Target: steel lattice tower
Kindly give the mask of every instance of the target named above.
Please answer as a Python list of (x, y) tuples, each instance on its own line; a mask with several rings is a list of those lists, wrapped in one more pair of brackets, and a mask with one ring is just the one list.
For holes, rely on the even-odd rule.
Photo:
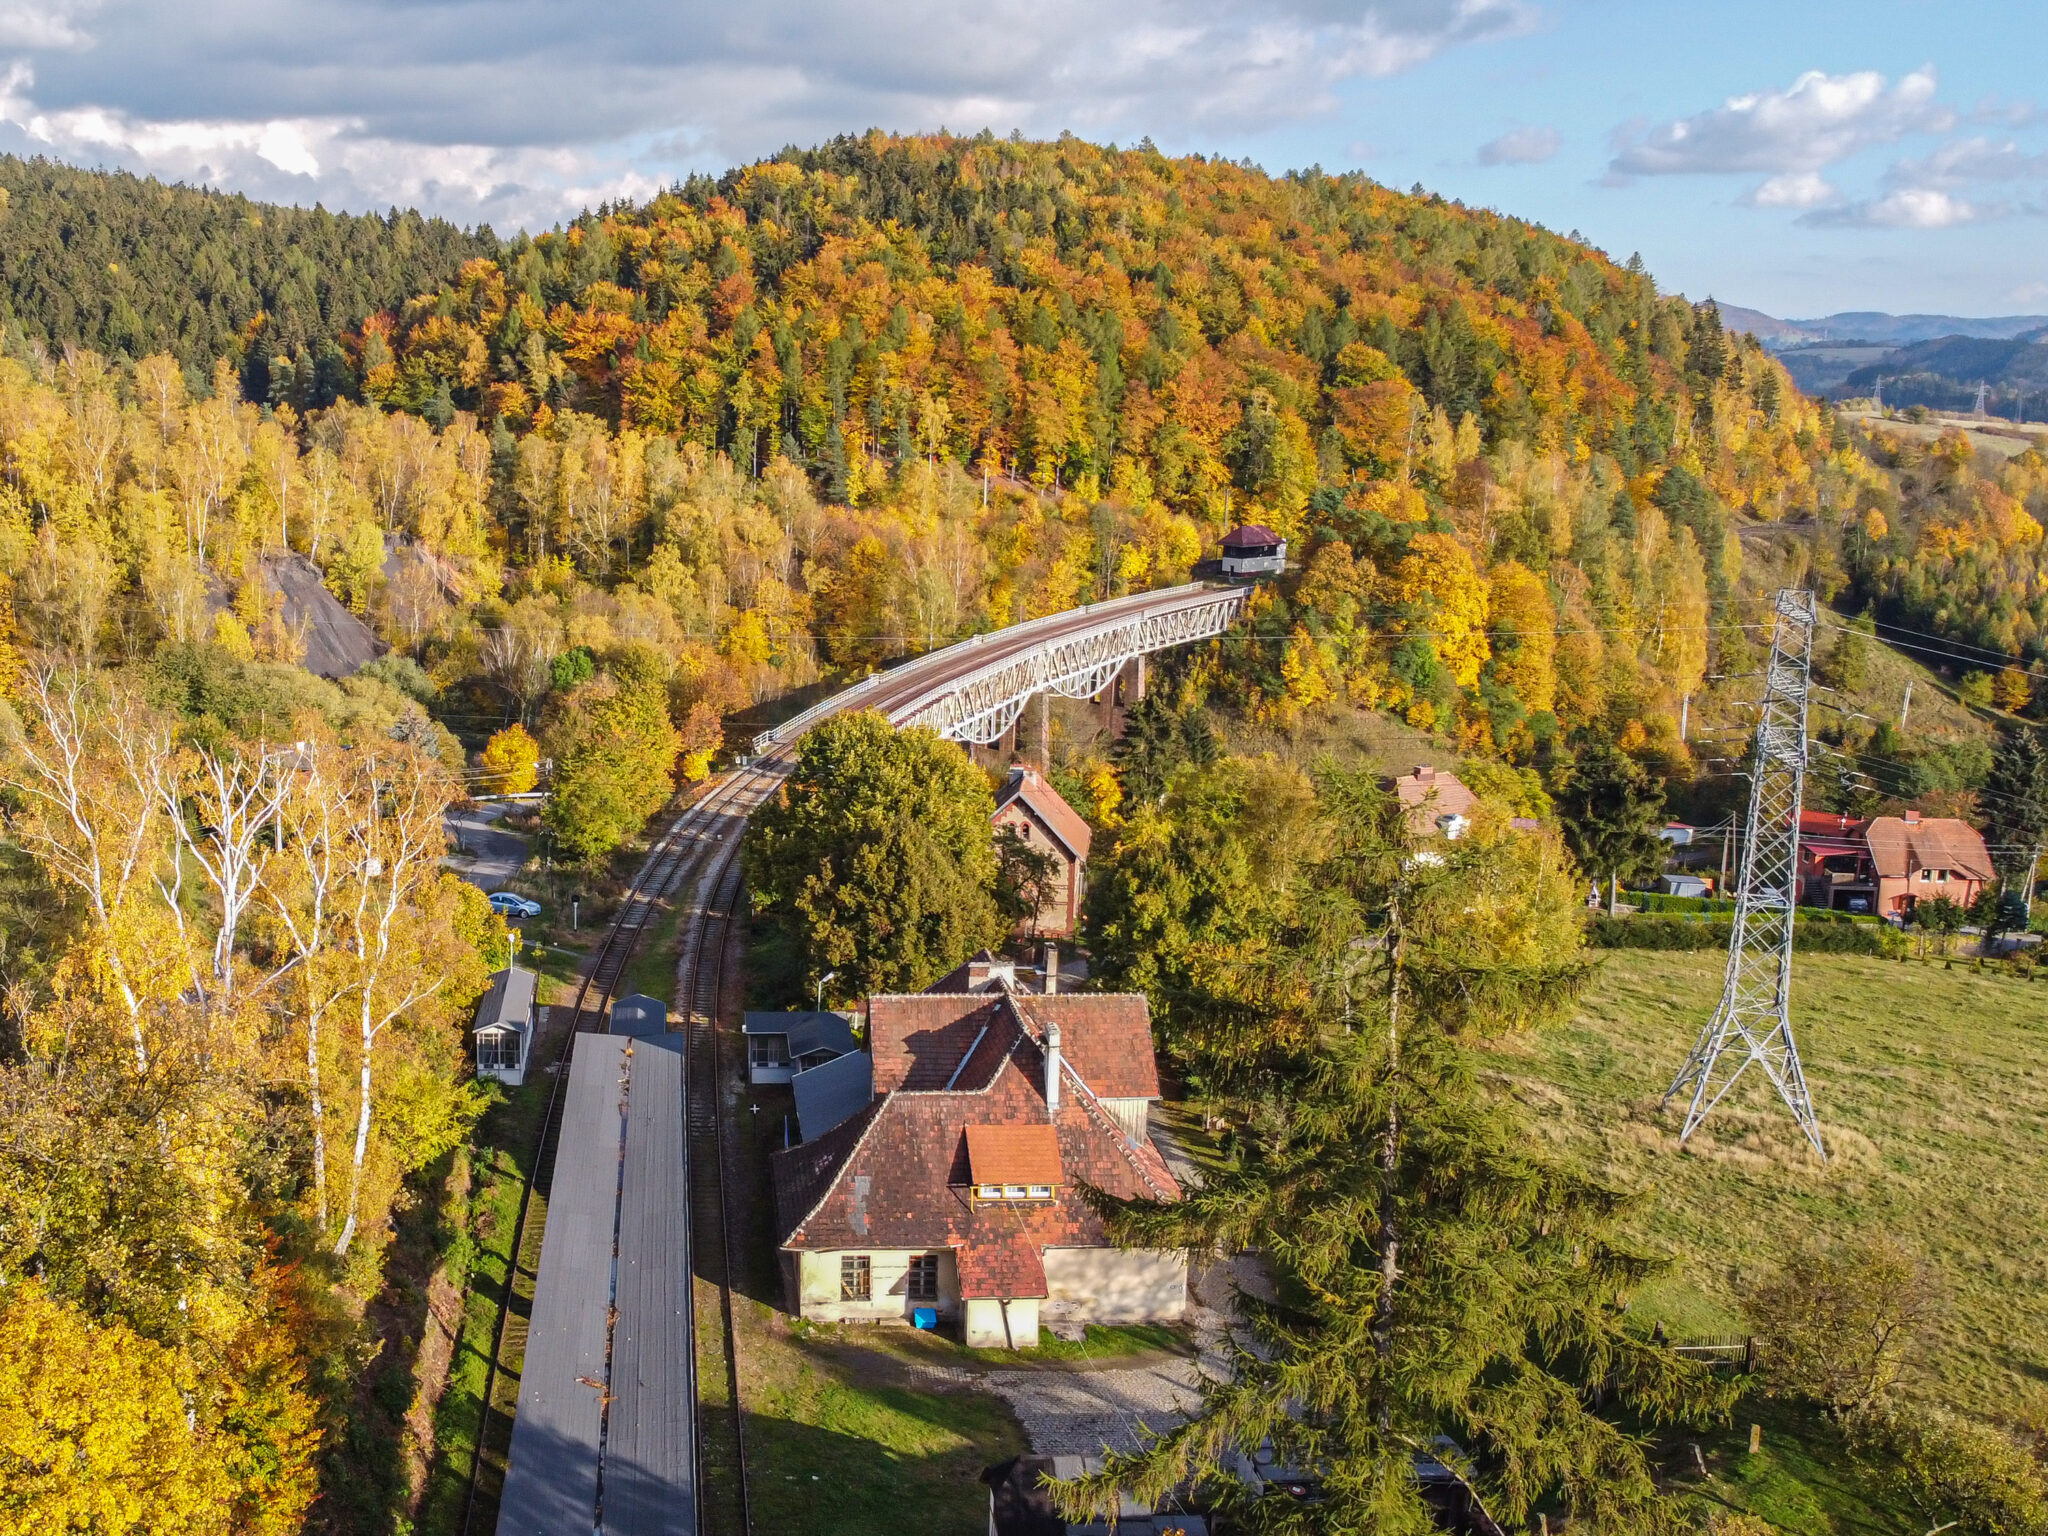
[(1756, 729), (1752, 781), (1723, 993), (1718, 1007), (1665, 1096), (1665, 1104), (1682, 1091), (1691, 1090), (1682, 1143), (1716, 1107), (1752, 1063), (1760, 1065), (1823, 1160), (1826, 1152), (1793, 1037), (1789, 1011), (1794, 916), (1798, 893), (1798, 833), (1808, 746), (1807, 722), (1812, 646), (1819, 613), (1812, 591), (1785, 588), (1779, 592), (1765, 692)]

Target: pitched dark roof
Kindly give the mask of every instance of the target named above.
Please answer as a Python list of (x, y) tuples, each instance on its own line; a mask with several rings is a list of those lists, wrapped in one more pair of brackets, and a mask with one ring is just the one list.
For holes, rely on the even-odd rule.
[(827, 1062), (795, 1073), (790, 1080), (801, 1135), (805, 1141), (815, 1140), (865, 1109), (874, 1098), (872, 1059), (864, 1052), (850, 1051)]
[(1249, 524), (1233, 529), (1223, 537), (1222, 546), (1225, 551), (1235, 551), (1248, 548), (1261, 548), (1279, 545), (1284, 541), (1278, 533), (1263, 524)]
[(531, 1027), (536, 985), (534, 972), (509, 967), (492, 974), (486, 991), (477, 1006), (473, 1027), (477, 1030), (494, 1027), (515, 1027), (523, 1033)]
[(1012, 803), (1021, 802), (1041, 825), (1064, 846), (1075, 859), (1087, 859), (1092, 842), (1092, 831), (1086, 822), (1042, 776), (1028, 766), (1018, 765), (1011, 768), (1009, 776), (998, 795), (996, 809), (998, 815)]
[(610, 1034), (643, 1037), (668, 1033), (668, 1004), (647, 994), (635, 993), (615, 1000), (610, 1011)]
[(993, 1241), (962, 1248), (957, 1257), (962, 1300), (993, 1298), (1045, 1298), (1049, 1293), (1041, 1250), (1020, 1233)]
[(823, 1049), (842, 1056), (857, 1049), (849, 1015), (828, 1011), (748, 1012), (743, 1016), (743, 1034), (751, 1035), (786, 1035), (789, 1055), (793, 1060)]

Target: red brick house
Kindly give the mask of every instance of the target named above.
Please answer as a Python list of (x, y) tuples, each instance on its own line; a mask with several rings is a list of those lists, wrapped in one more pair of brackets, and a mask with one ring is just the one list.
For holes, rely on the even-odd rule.
[(1186, 1308), (1186, 1254), (1116, 1249), (1078, 1189), (1084, 1183), (1123, 1197), (1177, 1199), (1180, 1189), (1149, 1135), (1149, 1106), (1160, 1095), (1146, 1001), (1142, 996), (1021, 994), (997, 971), (982, 990), (876, 996), (867, 1006), (876, 1096), (867, 1108), (821, 1138), (771, 1158), (785, 1291), (791, 1311), (819, 1320), (908, 1320), (920, 1308), (960, 1322), (968, 1345), (1032, 1347), (1042, 1321), (1133, 1322), (1178, 1318)]
[(1801, 903), (1886, 916), (1908, 917), (1920, 899), (1941, 895), (1967, 907), (1996, 876), (1987, 849), (1978, 831), (1960, 819), (1923, 817), (1918, 811), (1860, 821), (1829, 813), (1805, 810), (1800, 817)]
[(1034, 921), (1029, 919), (1020, 925), (1020, 933), (1065, 937), (1077, 928), (1084, 893), (1085, 867), (1093, 836), (1088, 824), (1037, 771), (1025, 765), (1013, 765), (998, 795), (992, 826), (1014, 832), (1028, 845), (1051, 854), (1055, 861), (1054, 881)]

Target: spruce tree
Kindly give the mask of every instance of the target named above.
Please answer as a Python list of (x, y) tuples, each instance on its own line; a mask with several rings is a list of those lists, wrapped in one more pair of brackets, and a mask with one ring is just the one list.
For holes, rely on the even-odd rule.
[(2008, 889), (2018, 890), (2034, 866), (2044, 842), (2048, 842), (2048, 748), (2037, 729), (2021, 726), (2003, 732), (1994, 753), (1992, 767), (1984, 785), (1985, 831), (1995, 862)]
[[(1603, 1533), (1677, 1529), (1630, 1424), (1709, 1419), (1725, 1413), (1734, 1392), (1629, 1322), (1627, 1297), (1660, 1266), (1613, 1235), (1627, 1198), (1541, 1150), (1508, 1099), (1487, 1083), (1480, 1037), (1541, 1022), (1571, 1000), (1587, 973), (1573, 908), (1576, 880), (1554, 842), (1501, 829), (1418, 847), (1399, 806), (1365, 778), (1325, 773), (1320, 786), (1325, 855), (1303, 869), (1299, 904), (1258, 985), (1228, 992), (1265, 999), (1263, 1009), (1223, 1009), (1203, 1038), (1207, 1081), (1240, 1126), (1234, 1162), (1177, 1203), (1098, 1201), (1120, 1243), (1261, 1255), (1271, 1285), (1241, 1299), (1241, 1324), (1193, 1419), (1055, 1493), (1070, 1517), (1108, 1512), (1125, 1493), (1153, 1503), (1187, 1484), (1250, 1531), (1408, 1533), (1439, 1529), (1416, 1467), (1441, 1463), (1494, 1520), (1515, 1529), (1541, 1508)], [(1321, 1487), (1309, 1502), (1236, 1475), (1261, 1452)]]

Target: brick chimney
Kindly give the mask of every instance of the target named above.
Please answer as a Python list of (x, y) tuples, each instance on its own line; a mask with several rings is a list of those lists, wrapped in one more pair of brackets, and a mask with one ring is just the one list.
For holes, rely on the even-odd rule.
[(1908, 826), (1918, 825), (1921, 819), (1921, 812), (1917, 809), (1908, 809), (1903, 812), (1903, 820)]
[(1044, 1045), (1045, 1065), (1045, 1094), (1049, 1115), (1056, 1115), (1059, 1107), (1061, 1060), (1061, 1034), (1058, 1023), (1048, 1023)]
[(1049, 939), (1044, 941), (1042, 966), (1043, 992), (1047, 995), (1057, 994), (1059, 983), (1059, 950), (1056, 942)]

